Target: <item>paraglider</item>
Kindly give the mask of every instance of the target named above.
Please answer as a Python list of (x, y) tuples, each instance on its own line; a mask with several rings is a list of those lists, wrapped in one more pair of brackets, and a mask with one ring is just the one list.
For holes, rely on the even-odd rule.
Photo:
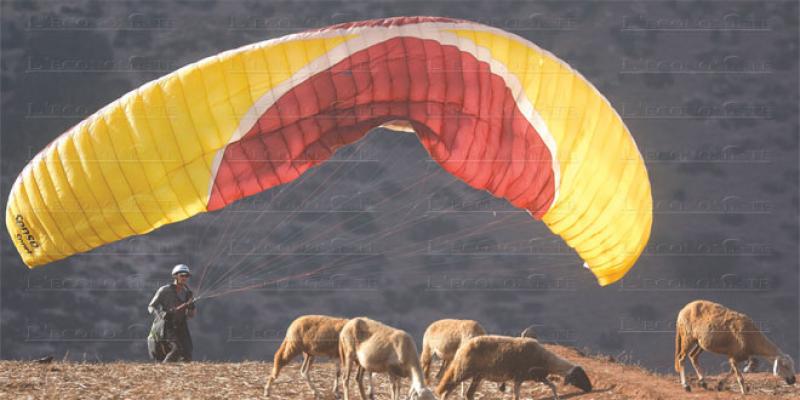
[(139, 87), (95, 113), (54, 140), (25, 167), (13, 185), (6, 209), (6, 226), (25, 264), (35, 267), (232, 204), (238, 200), (295, 180), (312, 167), (325, 162), (337, 149), (362, 139), (373, 128), (382, 126), (415, 133), (434, 161), (469, 185), (505, 199), (540, 220), (575, 249), (603, 286), (620, 279), (634, 265), (648, 240), (652, 222), (652, 201), (646, 167), (631, 135), (612, 105), (594, 86), (564, 62), (521, 37), (477, 23), (436, 17), (399, 17), (343, 24), (269, 40), (214, 55)]

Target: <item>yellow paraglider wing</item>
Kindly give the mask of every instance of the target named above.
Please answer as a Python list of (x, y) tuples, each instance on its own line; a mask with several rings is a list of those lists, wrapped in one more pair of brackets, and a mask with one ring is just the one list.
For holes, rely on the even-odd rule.
[(6, 211), (7, 228), (25, 263), (31, 267), (44, 264), (208, 211), (219, 209), (242, 198), (294, 180), (310, 168), (326, 161), (337, 149), (362, 138), (371, 128), (380, 127), (415, 133), (436, 162), (469, 185), (505, 199), (543, 222), (577, 251), (603, 286), (619, 279), (634, 265), (648, 240), (652, 221), (652, 203), (647, 171), (633, 139), (619, 115), (594, 86), (558, 58), (516, 35), (472, 22), (430, 17), (402, 17), (345, 24), (257, 43), (210, 57), (149, 83), (119, 98), (57, 138), (25, 167), (12, 187)]

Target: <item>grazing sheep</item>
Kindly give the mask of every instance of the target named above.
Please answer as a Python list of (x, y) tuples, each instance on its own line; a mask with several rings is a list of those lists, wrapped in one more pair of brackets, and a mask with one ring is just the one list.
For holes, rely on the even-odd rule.
[(789, 384), (795, 384), (794, 361), (767, 338), (747, 315), (731, 310), (719, 304), (699, 299), (688, 304), (679, 312), (676, 323), (675, 356), (675, 370), (680, 374), (682, 387), (687, 391), (692, 390), (686, 380), (683, 362), (687, 355), (697, 375), (700, 386), (707, 387), (703, 374), (697, 361), (700, 354), (704, 351), (727, 355), (732, 370), (718, 383), (717, 389), (721, 391), (731, 375), (735, 374), (742, 394), (746, 393), (743, 377), (736, 364), (756, 356), (772, 359), (774, 375), (782, 377)]
[[(538, 336), (536, 333), (535, 329), (535, 325), (530, 325), (530, 326), (524, 329), (521, 333), (520, 337), (533, 339), (538, 340)], [(506, 387), (505, 382), (498, 384), (498, 390), (502, 392), (505, 392)]]
[(466, 395), (467, 399), (472, 400), (481, 381), (485, 379), (496, 382), (503, 382), (509, 380), (514, 381), (514, 399), (519, 400), (521, 383), (532, 380), (546, 384), (552, 390), (554, 399), (558, 399), (555, 385), (546, 378), (550, 374), (564, 376), (564, 383), (574, 385), (586, 392), (592, 391), (591, 382), (582, 368), (545, 349), (539, 342), (533, 339), (498, 336), (477, 336), (459, 348), (435, 391), (441, 400), (445, 400), (454, 387), (459, 383), (471, 378), (473, 378)]
[(473, 337), (485, 335), (486, 331), (477, 321), (468, 320), (444, 319), (432, 323), (425, 331), (422, 344), (422, 351), (420, 359), (425, 377), (426, 384), (430, 384), (429, 378), (432, 361), (434, 356), (442, 361), (441, 367), (436, 375), (436, 379), (439, 380), (461, 344), (466, 342)]
[[(272, 372), (264, 389), (264, 395), (269, 397), (271, 384), (276, 380), (281, 369), (302, 352), (304, 359), (300, 371), (308, 386), (314, 392), (315, 398), (319, 398), (319, 393), (310, 379), (310, 369), (315, 356), (323, 356), (335, 359), (339, 358), (338, 342), (340, 332), (348, 320), (344, 319), (318, 315), (301, 316), (292, 322), (280, 347), (275, 354)], [(340, 375), (339, 363), (336, 363), (336, 376), (334, 380), (333, 390), (334, 394), (338, 392), (338, 382)]]
[(417, 352), (417, 348), (412, 338), (405, 332), (364, 317), (351, 319), (342, 329), (339, 341), (339, 352), (342, 365), (345, 369), (344, 386), (344, 399), (349, 400), (349, 381), (352, 367), (355, 363), (359, 368), (356, 378), (362, 400), (366, 399), (362, 377), (364, 371), (373, 372), (388, 373), (392, 389), (392, 400), (398, 400), (400, 393), (400, 378), (411, 376), (411, 387), (409, 393), (409, 400), (436, 400), (432, 392), (424, 386), (424, 377)]
[[(521, 332), (520, 337), (533, 339), (538, 340), (538, 336), (535, 331), (536, 325), (531, 325), (526, 328)], [(506, 386), (505, 382), (503, 382), (498, 384), (498, 390), (501, 392), (505, 392)], [(462, 397), (464, 393), (463, 388), (463, 382), (462, 385)]]

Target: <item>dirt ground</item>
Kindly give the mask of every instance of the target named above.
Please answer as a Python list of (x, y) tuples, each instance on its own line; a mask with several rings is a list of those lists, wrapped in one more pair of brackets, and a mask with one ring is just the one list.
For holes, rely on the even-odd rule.
[[(116, 363), (64, 363), (55, 361), (47, 364), (17, 361), (0, 361), (0, 399), (165, 399), (169, 398), (248, 399), (261, 398), (263, 387), (270, 364), (261, 362), (219, 363), (160, 364), (120, 362)], [(758, 399), (800, 399), (800, 385), (788, 386), (780, 379), (765, 372), (745, 375), (750, 392), (747, 396), (737, 395), (735, 379), (731, 379), (723, 392), (710, 391), (695, 387), (692, 393), (683, 392), (676, 375), (657, 375), (642, 368), (612, 361), (608, 357), (586, 356), (574, 349), (547, 344), (548, 348), (584, 367), (594, 386), (594, 392), (584, 394), (578, 388), (557, 384), (561, 399), (731, 399), (735, 398)], [(283, 370), (273, 387), (272, 400), (313, 399), (313, 395), (299, 376), (299, 359)], [(335, 371), (333, 362), (318, 362), (312, 368), (312, 376), (318, 387), (324, 390), (328, 399), (333, 399), (330, 389)], [(552, 399), (549, 389), (543, 385), (530, 382), (523, 385), (523, 399), (547, 400)], [(501, 394), (494, 383), (482, 383), (475, 399), (512, 399), (511, 390)], [(385, 376), (375, 375), (376, 399), (389, 400), (389, 383)], [(714, 386), (719, 376), (706, 378)], [(459, 399), (460, 395), (456, 393), (449, 399)], [(408, 387), (405, 380), (403, 395)], [(353, 394), (358, 391), (353, 383)]]

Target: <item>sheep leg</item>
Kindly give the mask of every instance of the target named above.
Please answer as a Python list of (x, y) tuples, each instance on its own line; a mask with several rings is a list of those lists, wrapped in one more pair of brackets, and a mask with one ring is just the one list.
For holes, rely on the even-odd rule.
[(363, 367), (359, 366), (358, 366), (357, 370), (356, 379), (358, 386), (360, 395), (362, 400), (366, 400), (367, 396), (364, 389), (363, 379), (365, 371)]
[[(281, 370), (284, 365), (283, 358), (276, 355), (271, 375), (269, 376), (266, 384), (264, 388), (264, 396), (269, 398), (270, 394), (271, 388), (272, 383), (276, 380)], [(278, 350), (279, 352), (282, 350)]]
[(342, 363), (346, 366), (343, 384), (344, 400), (349, 400), (349, 383), (352, 370), (352, 361), (349, 356), (345, 356), (347, 357), (342, 358)]
[(757, 372), (759, 364), (758, 358), (754, 357), (749, 357), (747, 363), (744, 368), (742, 372), (745, 373), (752, 373)]
[(685, 391), (690, 392), (691, 392), (691, 387), (688, 385), (685, 374), (685, 369), (683, 363), (683, 358), (679, 358), (679, 371), (681, 384)]
[(436, 375), (437, 382), (441, 380), (441, 378), (449, 365), (450, 361), (446, 359), (442, 359), (441, 365), (439, 370)]
[(312, 364), (313, 364), (314, 356), (304, 353), (304, 358), (302, 366), (300, 371), (302, 376), (306, 382), (307, 385), (314, 394), (315, 399), (318, 399), (320, 396), (312, 381), (311, 380), (309, 372)]
[(369, 390), (368, 395), (371, 400), (374, 400), (375, 397), (374, 392), (374, 386), (372, 376), (373, 378), (372, 372), (368, 372), (367, 375), (368, 382), (369, 386)]
[(513, 392), (513, 399), (515, 400), (519, 400), (520, 398), (521, 386), (522, 386), (520, 381), (514, 381)]
[(734, 374), (734, 370), (730, 370), (718, 383), (717, 386), (717, 390), (720, 391), (724, 390), (725, 385), (728, 379)]
[[(442, 358), (442, 360), (440, 368), (436, 375), (437, 382), (441, 382), (442, 377), (449, 366), (451, 360), (446, 359)], [(461, 385), (461, 396), (464, 397), (465, 395), (466, 386), (466, 382), (462, 380)]]
[(422, 352), (420, 356), (420, 362), (422, 367), (424, 379), (426, 385), (430, 385), (429, 374), (430, 376), (430, 370), (432, 359), (430, 348), (427, 343), (423, 343), (423, 348)]
[(334, 382), (332, 392), (334, 396), (334, 398), (339, 398), (339, 382), (341, 375), (341, 364), (337, 362), (336, 364), (335, 362), (335, 369), (336, 367)]
[(688, 350), (692, 348), (695, 343), (688, 343), (681, 339), (677, 339), (682, 342), (680, 345), (680, 349), (676, 355), (676, 368), (680, 375), (681, 384), (685, 391), (690, 392), (691, 388), (687, 381), (685, 371), (684, 361), (687, 356)]
[(308, 353), (303, 353), (303, 361), (300, 369), (301, 375), (304, 374), (308, 367), (308, 364), (310, 356)]
[[(481, 382), (481, 378), (479, 377), (474, 377), (471, 382), (465, 396), (467, 400), (473, 400), (475, 393), (479, 387)], [(462, 380), (462, 384), (464, 383)]]
[(474, 378), (469, 370), (461, 370), (460, 368), (448, 368), (444, 373), (438, 384), (437, 391), (440, 395), (440, 400), (445, 400), (452, 392), (455, 388), (457, 384), (467, 379)]
[(399, 377), (395, 375), (390, 373), (389, 375), (392, 395), (391, 396), (391, 400), (399, 400), (400, 394), (400, 379)]
[(403, 383), (401, 377), (398, 376), (397, 379), (396, 394), (396, 399), (399, 400), (401, 399), (402, 383)]
[(451, 392), (452, 390), (452, 388), (450, 388), (442, 387), (442, 390), (441, 390), (439, 399), (442, 400), (446, 400)]
[(696, 373), (698, 380), (698, 384), (705, 389), (708, 389), (706, 381), (705, 381), (703, 372), (700, 367), (698, 360), (699, 355), (703, 352), (703, 349), (697, 344), (690, 352), (688, 356), (690, 362)]
[(743, 395), (747, 392), (746, 388), (744, 384), (744, 380), (743, 376), (741, 372), (738, 368), (737, 363), (733, 358), (730, 358), (729, 361), (732, 371), (735, 373), (738, 384), (739, 384), (740, 390)]
[(553, 382), (548, 379), (545, 378), (545, 381), (541, 383), (543, 383), (548, 386), (551, 390), (552, 391), (554, 400), (559, 400), (559, 395), (558, 397), (556, 386)]
[(298, 346), (295, 346), (293, 342), (285, 339), (274, 355), (272, 371), (264, 388), (264, 396), (269, 398), (271, 385), (277, 378), (282, 368), (298, 355), (300, 351)]
[[(270, 392), (271, 384), (275, 381), (277, 373), (274, 373), (269, 376), (263, 392), (264, 397), (268, 397), (270, 396)], [(281, 368), (276, 366), (275, 369), (280, 370), (280, 369)]]

